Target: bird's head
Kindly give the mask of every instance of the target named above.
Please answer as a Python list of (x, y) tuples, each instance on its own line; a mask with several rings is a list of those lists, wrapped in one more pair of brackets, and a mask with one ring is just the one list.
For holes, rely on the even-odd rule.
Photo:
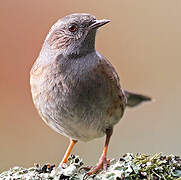
[(76, 55), (87, 53), (93, 51), (94, 51), (95, 45), (95, 40), (96, 30), (100, 27), (109, 22), (109, 20), (98, 20), (93, 16), (89, 14), (71, 14), (59, 20), (53, 25), (48, 34), (45, 41), (48, 46), (49, 46), (51, 50), (59, 51), (65, 55), (78, 54)]

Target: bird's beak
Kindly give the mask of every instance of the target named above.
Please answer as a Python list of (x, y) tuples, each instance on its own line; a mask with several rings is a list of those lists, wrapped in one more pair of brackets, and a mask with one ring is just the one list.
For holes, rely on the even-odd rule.
[(91, 29), (96, 29), (110, 22), (110, 20), (102, 19), (104, 20), (96, 20), (88, 27)]

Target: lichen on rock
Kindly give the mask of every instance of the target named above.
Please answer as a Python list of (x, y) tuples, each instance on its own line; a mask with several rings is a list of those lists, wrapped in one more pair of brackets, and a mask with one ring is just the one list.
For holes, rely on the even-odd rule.
[(96, 180), (102, 180), (106, 179), (111, 180), (141, 180), (139, 179), (146, 180), (181, 180), (181, 159), (179, 156), (169, 155), (162, 155), (161, 153), (152, 155), (138, 154), (135, 155), (130, 153), (127, 153), (118, 160), (112, 160), (107, 170), (103, 170), (94, 175), (87, 177), (85, 176), (87, 172), (85, 167), (86, 167), (82, 160), (79, 156), (71, 155), (68, 160), (67, 164), (63, 167), (55, 167), (54, 165), (46, 164), (41, 166), (37, 163), (34, 167), (28, 168), (16, 167), (12, 168), (8, 171), (2, 172), (0, 175), (0, 180), (59, 180), (63, 179), (72, 180), (79, 180), (85, 178), (89, 180), (93, 179)]

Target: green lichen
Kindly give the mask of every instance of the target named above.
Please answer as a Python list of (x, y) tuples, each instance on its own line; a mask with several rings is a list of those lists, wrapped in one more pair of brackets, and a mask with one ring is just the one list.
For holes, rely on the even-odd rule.
[[(106, 179), (111, 180), (141, 180), (139, 179), (146, 180), (181, 180), (181, 160), (179, 156), (169, 155), (166, 156), (161, 154), (162, 153), (152, 155), (138, 154), (135, 155), (130, 153), (127, 153), (122, 157), (118, 160), (112, 160), (109, 166), (106, 171), (101, 171), (95, 175), (90, 176), (86, 178), (89, 180), (93, 179), (96, 180), (102, 180)], [(49, 165), (45, 165), (41, 167), (37, 165), (28, 169), (20, 167), (15, 167), (11, 169), (0, 174), (0, 180), (59, 180), (63, 179), (72, 180), (79, 180), (85, 178), (86, 170), (82, 167), (87, 167), (83, 163), (81, 158), (75, 155), (71, 155), (68, 160), (67, 164), (63, 167), (56, 167)]]

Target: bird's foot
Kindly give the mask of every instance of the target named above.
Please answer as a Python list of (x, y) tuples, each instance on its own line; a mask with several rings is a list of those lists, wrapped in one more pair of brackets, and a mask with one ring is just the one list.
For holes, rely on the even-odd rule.
[(85, 168), (88, 170), (90, 170), (85, 176), (87, 177), (91, 175), (96, 174), (98, 171), (103, 170), (107, 170), (107, 168), (108, 168), (110, 164), (110, 160), (107, 160), (106, 156), (102, 156), (97, 165), (94, 167), (93, 168), (89, 167)]

